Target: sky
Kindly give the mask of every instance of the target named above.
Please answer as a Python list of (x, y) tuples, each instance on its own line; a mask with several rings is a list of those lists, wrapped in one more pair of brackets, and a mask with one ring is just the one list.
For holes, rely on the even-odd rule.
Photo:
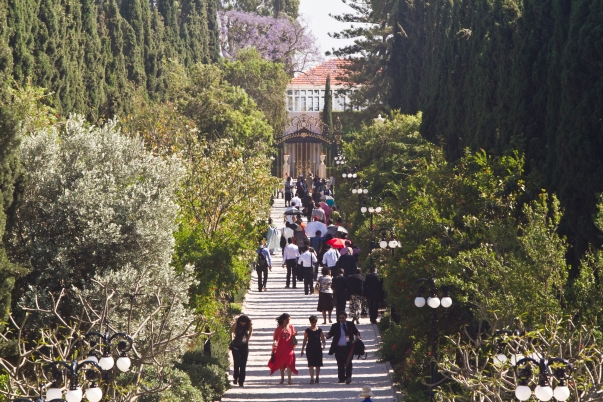
[(341, 23), (330, 17), (330, 13), (335, 15), (353, 11), (349, 7), (340, 0), (300, 0), (299, 12), (309, 24), (310, 28), (320, 47), (324, 56), (324, 51), (331, 50), (332, 47), (338, 48), (353, 43), (353, 40), (335, 39), (328, 36), (328, 32), (338, 32), (349, 27), (350, 23)]

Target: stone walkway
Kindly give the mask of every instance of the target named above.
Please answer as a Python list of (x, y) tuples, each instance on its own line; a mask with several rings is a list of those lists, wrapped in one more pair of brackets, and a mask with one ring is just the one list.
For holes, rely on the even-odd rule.
[[(282, 269), (282, 261), (280, 253), (273, 255), (273, 268), (268, 277), (267, 292), (258, 292), (255, 272), (252, 277), (251, 289), (247, 295), (243, 307), (243, 312), (252, 318), (254, 331), (250, 343), (250, 352), (247, 367), (247, 377), (244, 387), (232, 386), (221, 401), (361, 401), (358, 395), (363, 385), (370, 385), (375, 395), (372, 401), (395, 401), (395, 393), (392, 387), (391, 377), (386, 364), (377, 362), (376, 352), (379, 341), (378, 331), (376, 325), (371, 325), (368, 318), (361, 318), (358, 328), (368, 352), (368, 358), (364, 360), (353, 360), (353, 382), (349, 385), (337, 383), (337, 368), (335, 358), (327, 354), (331, 341), (327, 339), (327, 347), (324, 352), (323, 359), (324, 364), (320, 376), (320, 384), (309, 384), (310, 379), (305, 355), (300, 357), (301, 344), (303, 340), (303, 332), (309, 325), (308, 317), (313, 314), (319, 316), (319, 325), (323, 319), (316, 310), (318, 295), (304, 295), (303, 284), (295, 289), (285, 289), (286, 269)], [(280, 375), (277, 371), (270, 377), (267, 365), (270, 355), (273, 332), (277, 325), (275, 318), (285, 311), (292, 316), (291, 323), (299, 333), (299, 344), (296, 348), (296, 366), (300, 374), (292, 377), (293, 385), (279, 385)], [(276, 199), (272, 211), (272, 217), (279, 227), (283, 227), (284, 200)], [(330, 324), (319, 326), (325, 331), (329, 331)], [(228, 376), (232, 382), (232, 366)], [(333, 321), (337, 317), (333, 311)]]

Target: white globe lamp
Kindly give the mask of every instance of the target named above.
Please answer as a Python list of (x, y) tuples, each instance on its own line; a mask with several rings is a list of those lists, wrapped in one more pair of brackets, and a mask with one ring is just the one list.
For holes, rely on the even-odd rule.
[(86, 361), (90, 361), (96, 363), (98, 363), (98, 360), (96, 356), (92, 354), (88, 356), (85, 360)]
[(357, 189), (353, 188), (355, 189), (352, 189), (352, 193), (355, 194), (357, 193)]
[(372, 213), (374, 212), (374, 208), (373, 207), (369, 207), (368, 210), (371, 214)]
[(126, 372), (130, 369), (131, 365), (131, 361), (129, 357), (125, 356), (120, 356), (117, 360), (116, 364), (118, 369), (122, 372)]
[(361, 207), (361, 211), (362, 213), (366, 213), (367, 211), (367, 207)]
[(90, 402), (97, 402), (101, 401), (102, 397), (103, 396), (102, 391), (99, 387), (95, 386), (87, 389), (85, 393), (86, 399)]
[(368, 189), (363, 189), (363, 193), (366, 194), (368, 194)]
[(106, 371), (112, 369), (114, 366), (114, 359), (110, 356), (105, 356), (100, 359), (99, 364), (104, 371)]
[(516, 388), (515, 393), (515, 395), (517, 399), (521, 401), (525, 401), (529, 400), (532, 394), (531, 389), (526, 385), (520, 385)]
[(493, 364), (497, 367), (499, 367), (503, 365), (507, 360), (507, 356), (501, 353), (499, 353), (493, 357)]
[(65, 398), (67, 402), (81, 402), (83, 397), (83, 393), (81, 388), (77, 386), (77, 388), (73, 390), (71, 389), (67, 391)]
[(384, 249), (386, 248), (388, 244), (387, 241), (383, 240), (382, 239), (379, 243), (380, 248)]
[(447, 308), (449, 308), (452, 304), (452, 299), (448, 296), (446, 296), (441, 299), (441, 303), (442, 307)]
[(566, 401), (570, 396), (570, 392), (569, 388), (565, 385), (558, 385), (554, 390), (553, 396), (554, 396), (556, 400), (561, 401)]
[(62, 399), (63, 395), (61, 389), (60, 389), (56, 387), (52, 387), (47, 390), (46, 396), (46, 400), (49, 401), (56, 399)]
[(415, 299), (414, 304), (415, 302), (415, 306), (420, 308), (424, 306), (425, 306), (426, 302), (425, 298), (421, 296), (417, 296)]
[(438, 308), (440, 305), (440, 299), (436, 296), (434, 297), (429, 297), (427, 300), (427, 304), (432, 308)]
[(389, 247), (392, 248), (396, 248), (398, 246), (398, 242), (395, 240), (390, 240), (388, 244)]
[(376, 209), (375, 207), (375, 212), (379, 213), (383, 210), (382, 209), (381, 207), (377, 207)]
[(547, 385), (542, 386), (538, 385), (535, 389), (535, 394), (537, 398), (541, 401), (548, 401), (552, 399), (553, 397), (553, 391), (551, 387)]

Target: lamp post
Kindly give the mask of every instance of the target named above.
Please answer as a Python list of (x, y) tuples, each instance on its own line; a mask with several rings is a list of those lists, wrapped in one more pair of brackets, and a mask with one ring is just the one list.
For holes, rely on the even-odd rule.
[(430, 286), (429, 292), (429, 296), (427, 300), (422, 296), (425, 291), (425, 287), (421, 285), (414, 302), (416, 307), (421, 308), (426, 304), (432, 308), (432, 323), (431, 338), (432, 348), (431, 355), (432, 359), (430, 365), (430, 380), (429, 390), (430, 402), (434, 402), (435, 398), (434, 387), (436, 379), (436, 370), (437, 350), (438, 328), (438, 315), (437, 308), (440, 307), (449, 308), (452, 304), (452, 300), (449, 295), (449, 286), (443, 286), (444, 297), (440, 300), (438, 296), (438, 290), (435, 285), (435, 278), (420, 278), (415, 281), (415, 285), (426, 283)]
[[(111, 335), (109, 327), (109, 322), (105, 321), (106, 330), (104, 334), (97, 331), (88, 332), (84, 337), (89, 343), (92, 349), (89, 353), (88, 357), (85, 361), (91, 361), (99, 364), (105, 374), (105, 378), (108, 379), (110, 374), (110, 370), (116, 365), (119, 371), (126, 372), (130, 369), (131, 361), (127, 354), (132, 349), (133, 341), (131, 336), (123, 332), (118, 332)], [(114, 340), (118, 340), (116, 347), (119, 356), (116, 362), (113, 358), (111, 347)], [(99, 360), (94, 349), (98, 345), (102, 351), (102, 355)]]
[(367, 207), (366, 205), (361, 207), (361, 213), (370, 213), (370, 248), (369, 252), (370, 260), (370, 266), (372, 269), (373, 263), (373, 258), (372, 251), (375, 247), (374, 243), (373, 228), (374, 228), (373, 221), (373, 215), (382, 213), (382, 207), (378, 205), (374, 206), (376, 204), (380, 204), (382, 200), (380, 198), (376, 200), (377, 203), (373, 202), (373, 198), (370, 196), (369, 201), (371, 205)]
[[(515, 368), (519, 381), (515, 393), (516, 398), (521, 401), (526, 401), (530, 399), (532, 395), (532, 391), (529, 384), (533, 376), (532, 365), (539, 367), (538, 378), (538, 385), (535, 387), (534, 394), (539, 401), (550, 401), (553, 397), (558, 401), (565, 401), (569, 399), (570, 395), (570, 391), (565, 382), (568, 378), (573, 368), (572, 364), (567, 360), (560, 358), (551, 358), (547, 360), (543, 358), (537, 359), (530, 357), (526, 357), (516, 362)], [(556, 379), (558, 385), (553, 389), (553, 379)]]
[(93, 361), (86, 360), (80, 363), (74, 360), (70, 363), (63, 361), (56, 361), (51, 363), (53, 382), (46, 394), (46, 401), (63, 400), (63, 392), (60, 387), (65, 374), (69, 379), (69, 388), (65, 395), (66, 402), (81, 402), (83, 398), (84, 394), (79, 382), (79, 377), (82, 372), (85, 372), (86, 379), (91, 382), (91, 386), (86, 390), (85, 395), (89, 402), (99, 402), (102, 398), (103, 394), (96, 382), (101, 378), (103, 370), (99, 364)]
[[(17, 398), (19, 399), (14, 399), (11, 401), (16, 402), (35, 402), (34, 401), (28, 398)], [(67, 402), (66, 400), (62, 399), (55, 399), (48, 401), (49, 402)], [(46, 402), (44, 398), (41, 395), (40, 397), (36, 402)]]
[(395, 237), (393, 228), (380, 228), (378, 231), (381, 236), (381, 239), (379, 243), (379, 247), (384, 250), (386, 249), (390, 249), (393, 256), (395, 248), (402, 247), (400, 243)]
[(344, 168), (344, 172), (342, 173), (342, 177), (345, 178), (357, 178), (357, 168), (355, 167), (351, 167), (349, 168)]
[(362, 195), (367, 195), (369, 191), (368, 188), (369, 183), (366, 180), (362, 181), (359, 180), (352, 183), (352, 194), (358, 194), (360, 204), (361, 200)]
[[(553, 397), (558, 401), (564, 401), (568, 400), (571, 394), (566, 382), (569, 378), (573, 368), (572, 364), (565, 359), (559, 358), (552, 358), (546, 359), (539, 353), (535, 351), (529, 353), (527, 357), (520, 354), (513, 354), (510, 359), (504, 354), (504, 346), (505, 348), (504, 336), (515, 335), (519, 335), (519, 331), (501, 330), (495, 332), (493, 336), (497, 341), (497, 347), (496, 354), (493, 358), (493, 363), (495, 367), (502, 367), (509, 359), (514, 368), (518, 382), (515, 391), (515, 396), (520, 401), (528, 401), (533, 395), (540, 401), (550, 401)], [(532, 366), (538, 367), (538, 381), (533, 393), (530, 387), (530, 383), (534, 375)], [(554, 380), (556, 382), (556, 386), (553, 390)]]

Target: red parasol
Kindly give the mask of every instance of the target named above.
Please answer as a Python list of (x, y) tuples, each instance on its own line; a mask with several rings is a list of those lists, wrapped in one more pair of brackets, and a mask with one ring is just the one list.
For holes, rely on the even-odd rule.
[(330, 240), (325, 243), (328, 244), (337, 249), (341, 249), (345, 247), (345, 243), (346, 239), (336, 238), (334, 238)]

